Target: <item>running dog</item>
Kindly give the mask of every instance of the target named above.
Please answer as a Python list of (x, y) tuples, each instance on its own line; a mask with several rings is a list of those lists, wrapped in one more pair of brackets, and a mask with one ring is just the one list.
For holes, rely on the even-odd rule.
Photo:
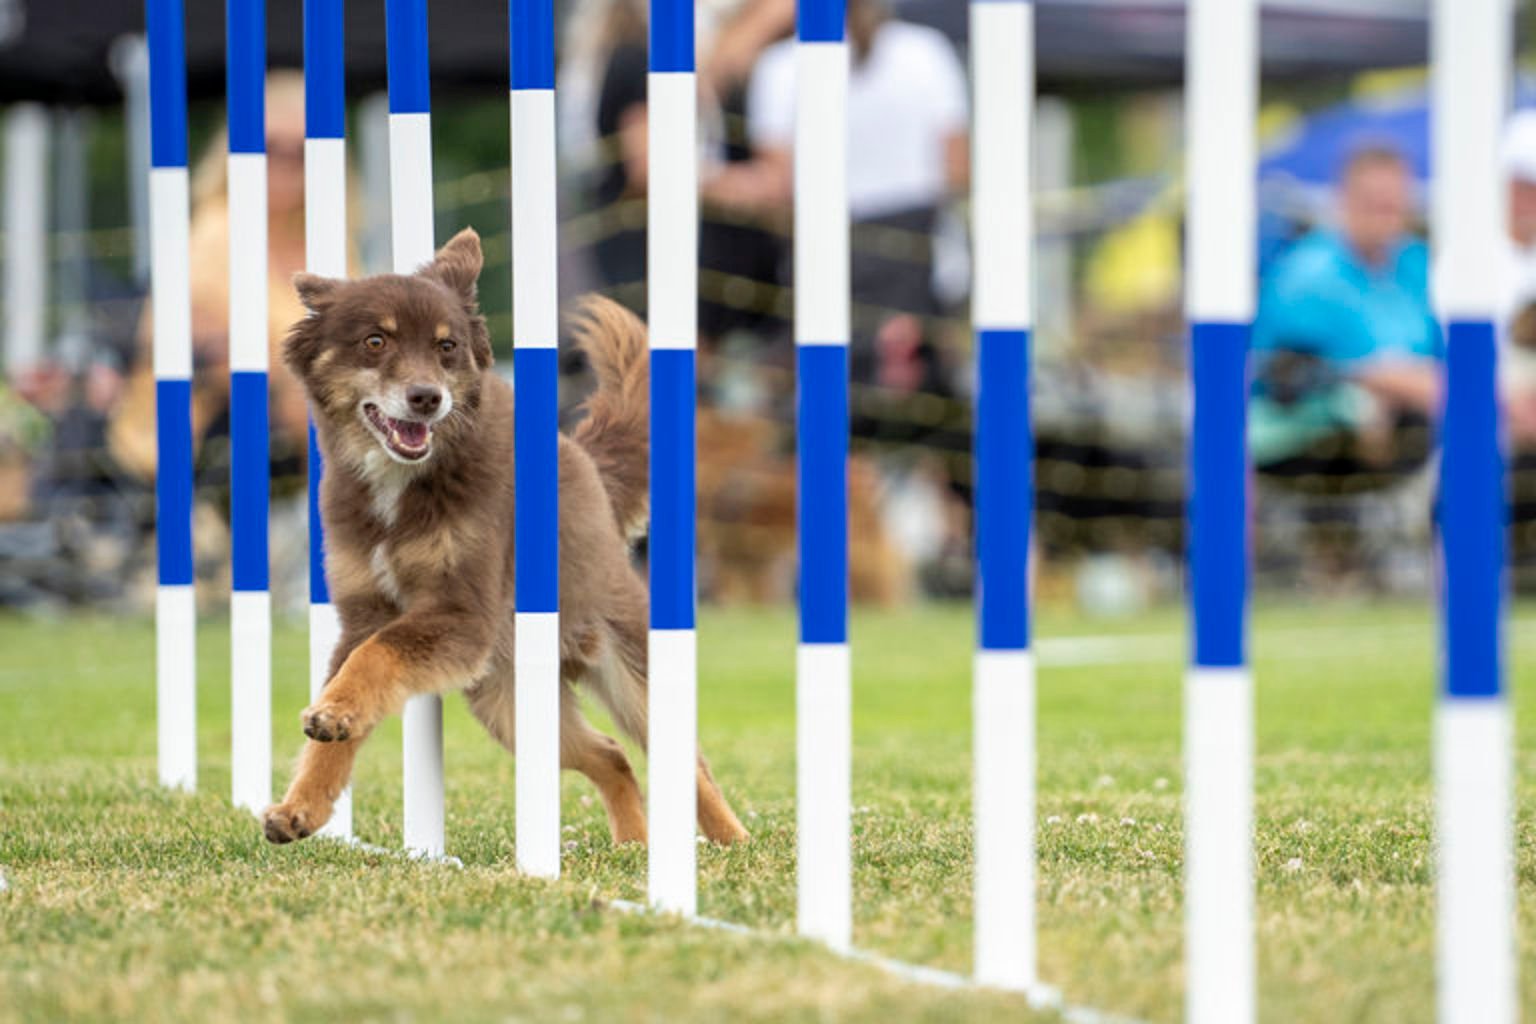
[[(483, 259), (478, 235), (468, 228), (451, 239), (418, 273), (346, 281), (299, 274), (294, 285), (310, 314), (290, 329), (284, 359), (308, 391), (326, 467), (320, 499), (326, 536), (326, 576), (342, 624), (323, 693), (301, 714), (306, 741), (290, 789), (264, 813), (264, 835), (275, 844), (306, 838), (325, 824), (350, 776), (358, 749), (375, 727), (414, 696), (463, 688), (473, 714), (508, 751), (514, 750), (513, 390), (492, 368), (492, 348), (475, 296)], [(573, 331), (599, 382), (573, 435), (558, 439), (561, 699), (560, 765), (588, 776), (602, 796), (614, 842), (645, 841), (647, 823), (636, 777), (620, 743), (595, 729), (582, 714), (573, 685), (580, 682), (606, 706), (620, 729), (639, 745), (646, 743), (647, 589), (630, 562), (630, 543), (647, 528), (648, 369), (645, 327), (611, 301), (593, 297), (582, 308)], [(697, 769), (698, 821), (710, 840), (730, 844), (748, 837), (700, 757)]]

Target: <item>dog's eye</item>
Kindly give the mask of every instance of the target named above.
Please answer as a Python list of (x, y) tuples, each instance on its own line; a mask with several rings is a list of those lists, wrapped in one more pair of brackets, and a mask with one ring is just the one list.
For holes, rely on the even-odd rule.
[(364, 342), (365, 346), (371, 350), (377, 351), (382, 349), (385, 343), (382, 336), (375, 334), (367, 337)]
[(438, 346), (441, 353), (451, 353), (456, 349), (457, 343), (452, 339), (439, 339)]

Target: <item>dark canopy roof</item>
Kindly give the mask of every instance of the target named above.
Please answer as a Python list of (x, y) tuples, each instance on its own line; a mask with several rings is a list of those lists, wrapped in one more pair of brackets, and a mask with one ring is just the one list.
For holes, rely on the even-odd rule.
[[(107, 103), (121, 95), (108, 63), (114, 40), (142, 30), (143, 0), (0, 0), (0, 101), (31, 99), (63, 103)], [(1183, 70), (1184, 4), (1171, 0), (1037, 0), (1038, 70), (1044, 87), (1055, 89), (1178, 82)], [(1427, 52), (1425, 0), (1290, 0), (1266, 4), (1261, 34), (1266, 76), (1291, 77), (1346, 73), (1362, 68), (1422, 63)], [(506, 89), (507, 4), (502, 0), (430, 0), (429, 34), (435, 88)], [(222, 94), (224, 5), (216, 0), (189, 0), (187, 33), (190, 88), (193, 96)], [(349, 88), (358, 92), (380, 86), (384, 78), (384, 0), (355, 0), (347, 4), (347, 55)], [(273, 66), (299, 66), (302, 57), (301, 0), (267, 0), (269, 55)], [(965, 38), (965, 0), (894, 0), (903, 15), (940, 26), (957, 40)]]

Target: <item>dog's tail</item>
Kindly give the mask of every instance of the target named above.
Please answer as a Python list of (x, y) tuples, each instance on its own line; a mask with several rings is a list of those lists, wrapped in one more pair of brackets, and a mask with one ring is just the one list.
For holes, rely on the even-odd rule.
[(615, 301), (599, 296), (591, 296), (583, 300), (571, 322), (573, 337), (587, 358), (597, 379), (597, 389), (585, 403), (586, 416), (573, 431), (573, 439), (585, 449), (597, 466), (619, 526), (626, 538), (633, 541), (645, 532), (648, 516), (648, 407), (649, 369), (646, 325)]

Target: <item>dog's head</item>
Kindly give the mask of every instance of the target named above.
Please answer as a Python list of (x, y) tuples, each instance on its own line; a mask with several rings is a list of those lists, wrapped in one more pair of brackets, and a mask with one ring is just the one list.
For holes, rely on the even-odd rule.
[(479, 236), (467, 228), (447, 243), (430, 263), (412, 275), (380, 275), (349, 282), (300, 273), (293, 282), (310, 315), (294, 325), (285, 343), (284, 361), (306, 386), (317, 419), (322, 419), (338, 451), (363, 466), (369, 453), (379, 448), (397, 463), (420, 465), (431, 458), (435, 445), (451, 444), (455, 433), (467, 427), (479, 404), (482, 377), (493, 361), (489, 336), (477, 305), (476, 284), (483, 260)]

